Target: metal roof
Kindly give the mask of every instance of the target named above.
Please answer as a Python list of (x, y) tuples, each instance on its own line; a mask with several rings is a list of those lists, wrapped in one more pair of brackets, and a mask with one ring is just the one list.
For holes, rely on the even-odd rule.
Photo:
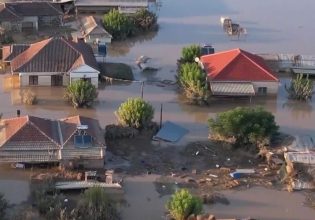
[(255, 95), (255, 91), (252, 83), (244, 82), (236, 82), (238, 83), (230, 82), (210, 82), (210, 85), (211, 91), (213, 95), (224, 96), (251, 96)]

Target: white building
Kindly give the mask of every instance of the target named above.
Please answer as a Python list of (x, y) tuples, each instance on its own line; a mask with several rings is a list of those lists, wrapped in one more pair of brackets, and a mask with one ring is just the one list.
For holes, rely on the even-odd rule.
[(20, 86), (65, 86), (76, 80), (81, 79), (90, 81), (94, 86), (98, 87), (98, 83), (99, 69), (91, 47), (82, 41), (74, 42), (76, 41), (70, 41), (63, 38), (50, 38), (33, 44), (25, 45), (19, 45), (15, 44), (3, 47), (3, 62), (9, 63), (8, 64), (12, 74), (18, 74), (20, 78)]

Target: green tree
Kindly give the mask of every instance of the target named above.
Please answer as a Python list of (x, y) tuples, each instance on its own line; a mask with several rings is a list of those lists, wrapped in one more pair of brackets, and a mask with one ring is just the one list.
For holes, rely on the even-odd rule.
[(201, 69), (197, 63), (185, 63), (180, 66), (180, 70), (178, 72), (177, 79), (178, 85), (179, 83), (180, 88), (182, 88), (185, 94), (185, 95), (192, 103), (201, 104), (208, 101), (209, 93), (207, 87), (206, 77), (207, 77), (205, 72)]
[(6, 210), (8, 207), (8, 203), (6, 199), (5, 199), (3, 194), (0, 193), (0, 219), (4, 219), (6, 211)]
[(133, 19), (135, 27), (137, 30), (138, 31), (144, 32), (156, 29), (157, 27), (157, 18), (156, 14), (153, 13), (146, 9), (140, 9), (142, 10), (138, 10), (133, 16)]
[(131, 35), (134, 28), (133, 21), (132, 23), (131, 19), (124, 14), (119, 13), (119, 11), (114, 9), (108, 13), (104, 15), (103, 19), (103, 23), (107, 31), (112, 35), (114, 39), (124, 39)]
[(86, 107), (90, 107), (91, 106), (98, 95), (96, 87), (89, 82), (84, 80), (79, 80), (72, 82), (66, 89), (64, 98), (76, 108)]
[(211, 130), (212, 134), (221, 136), (225, 138), (234, 138), (237, 145), (250, 144), (255, 144), (264, 143), (266, 140), (269, 141), (271, 136), (277, 132), (279, 128), (275, 122), (274, 116), (269, 112), (259, 107), (254, 108), (242, 107), (237, 107), (237, 108), (227, 111), (218, 114), (215, 119), (210, 118), (208, 121), (209, 126)]
[(287, 93), (288, 91), (289, 97), (289, 98), (294, 99), (306, 101), (311, 99), (312, 98), (313, 90), (313, 84), (312, 80), (309, 79), (309, 75), (297, 74), (296, 78), (292, 80), (291, 79), (290, 87), (288, 88), (285, 86)]
[(176, 220), (186, 220), (189, 216), (193, 214), (196, 215), (200, 214), (202, 211), (202, 200), (190, 194), (188, 190), (186, 189), (180, 189), (172, 195), (169, 201), (168, 201), (166, 205), (166, 209), (169, 211), (171, 216)]
[(94, 220), (116, 220), (120, 219), (119, 214), (116, 208), (116, 206), (114, 202), (110, 200), (108, 196), (102, 188), (94, 187), (96, 188), (91, 188), (85, 191), (76, 208), (74, 212), (75, 212), (76, 220), (87, 220), (85, 219)]
[(117, 111), (115, 113), (119, 123), (123, 126), (127, 126), (135, 128), (143, 128), (148, 126), (152, 121), (154, 114), (154, 109), (151, 105), (151, 104), (147, 102), (140, 98), (129, 98), (128, 100), (121, 104)]
[(189, 63), (195, 62), (195, 58), (198, 57), (198, 59), (201, 55), (201, 47), (198, 45), (194, 45), (196, 44), (192, 45), (182, 48), (180, 62), (182, 63), (191, 62)]

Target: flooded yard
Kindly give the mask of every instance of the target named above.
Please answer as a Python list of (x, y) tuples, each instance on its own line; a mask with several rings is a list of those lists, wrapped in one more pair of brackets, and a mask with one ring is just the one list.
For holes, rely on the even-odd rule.
[[(136, 38), (121, 42), (114, 42), (109, 48), (108, 62), (123, 62), (131, 65), (134, 71), (136, 79), (146, 81), (144, 88), (144, 99), (151, 102), (155, 109), (155, 121), (159, 121), (160, 104), (163, 104), (163, 121), (170, 120), (188, 129), (189, 133), (182, 139), (178, 145), (197, 140), (206, 140), (208, 135), (207, 119), (214, 116), (218, 113), (239, 106), (262, 106), (274, 114), (281, 131), (292, 135), (315, 133), (315, 100), (305, 103), (288, 100), (285, 87), (292, 77), (288, 74), (279, 74), (280, 84), (278, 96), (271, 98), (254, 98), (251, 103), (248, 99), (223, 99), (202, 107), (188, 105), (177, 92), (175, 86), (165, 85), (151, 81), (174, 80), (176, 69), (176, 62), (183, 46), (193, 43), (211, 43), (217, 51), (239, 47), (254, 53), (282, 53), (315, 54), (315, 45), (312, 41), (315, 37), (315, 29), (309, 23), (315, 19), (313, 11), (315, 3), (305, 0), (298, 1), (288, 0), (269, 1), (247, 0), (222, 0), (218, 1), (198, 0), (198, 2), (190, 0), (163, 0), (159, 15), (160, 28), (158, 33), (151, 33), (143, 37)], [(31, 88), (36, 94), (39, 100), (38, 104), (33, 106), (26, 106), (21, 103), (21, 94), (22, 90), (13, 85), (10, 75), (0, 75), (0, 110), (5, 118), (14, 117), (18, 108), (22, 115), (28, 114), (56, 119), (78, 114), (98, 119), (103, 129), (107, 124), (116, 122), (114, 112), (118, 106), (129, 97), (138, 97), (141, 92), (139, 83), (117, 83), (100, 87), (98, 101), (91, 109), (74, 109), (63, 100), (64, 87), (45, 87)], [(315, 212), (301, 205), (304, 197), (298, 193), (290, 193), (258, 188), (254, 188), (246, 191), (227, 191), (226, 195), (231, 202), (230, 206), (218, 205), (211, 207), (210, 211), (224, 217), (233, 217), (235, 213), (242, 217), (250, 216), (260, 219), (275, 219), (279, 220), (292, 219), (312, 220)], [(126, 180), (126, 200), (130, 205), (123, 210), (122, 214), (125, 219), (163, 219), (164, 207), (167, 196), (160, 198), (154, 187), (152, 178), (137, 177)], [(27, 172), (0, 168), (0, 190), (13, 203), (18, 203), (26, 200), (29, 193), (28, 180), (29, 176)], [(220, 16), (229, 16), (247, 29), (248, 33), (246, 37), (239, 40), (227, 38), (220, 25)], [(135, 66), (135, 60), (141, 55), (146, 55), (157, 61), (161, 68), (158, 72), (151, 73), (143, 73)]]

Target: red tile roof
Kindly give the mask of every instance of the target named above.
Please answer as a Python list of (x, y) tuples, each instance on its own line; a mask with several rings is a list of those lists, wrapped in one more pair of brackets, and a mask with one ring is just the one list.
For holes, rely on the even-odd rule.
[(201, 61), (210, 80), (215, 81), (278, 81), (278, 79), (271, 70), (264, 62), (262, 58), (258, 56), (245, 51), (238, 48), (209, 55), (202, 56)]
[(32, 44), (26, 49), (19, 54), (14, 57), (11, 62), (11, 67), (13, 72), (61, 72), (63, 73), (68, 72), (80, 66), (85, 64), (97, 70), (98, 70), (98, 66), (91, 47), (85, 43), (80, 41), (78, 42), (70, 41), (60, 37), (54, 37), (56, 38), (51, 38)]

